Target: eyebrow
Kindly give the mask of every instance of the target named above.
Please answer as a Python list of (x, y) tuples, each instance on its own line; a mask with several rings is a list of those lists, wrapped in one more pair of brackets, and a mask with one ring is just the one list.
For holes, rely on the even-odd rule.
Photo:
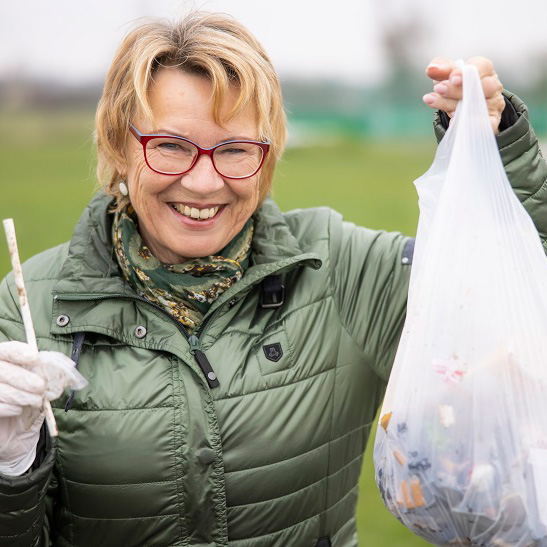
[[(159, 128), (159, 129), (150, 135), (168, 135), (172, 136), (185, 138), (191, 140), (188, 134), (179, 133), (175, 131), (163, 128)], [(258, 139), (251, 138), (244, 136), (232, 136), (224, 138), (218, 141), (219, 145), (225, 142), (236, 141), (249, 141), (258, 142)]]
[(171, 130), (163, 128), (158, 128), (158, 130), (151, 134), (163, 134), (175, 136), (181, 136), (185, 138), (188, 138), (188, 136), (183, 134), (176, 131)]

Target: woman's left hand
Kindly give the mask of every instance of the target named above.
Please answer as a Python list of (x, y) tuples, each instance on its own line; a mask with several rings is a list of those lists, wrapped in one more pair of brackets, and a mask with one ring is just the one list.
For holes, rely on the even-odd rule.
[[(449, 117), (453, 116), (458, 102), (462, 97), (462, 70), (457, 68), (454, 61), (439, 57), (431, 60), (426, 70), (426, 75), (434, 81), (434, 92), (424, 95), (423, 100), (429, 107), (445, 111)], [(486, 100), (491, 123), (495, 133), (497, 134), (502, 113), (505, 107), (505, 101), (502, 94), (503, 87), (494, 69), (493, 62), (485, 57), (472, 57), (466, 62), (476, 66), (480, 77)]]

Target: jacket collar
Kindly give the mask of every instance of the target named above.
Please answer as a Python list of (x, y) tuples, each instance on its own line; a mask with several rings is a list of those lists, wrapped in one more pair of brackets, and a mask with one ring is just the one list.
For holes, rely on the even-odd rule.
[[(104, 297), (113, 296), (136, 297), (135, 293), (123, 278), (114, 253), (111, 236), (112, 215), (108, 212), (112, 204), (112, 197), (99, 192), (92, 200), (84, 211), (76, 227), (69, 246), (68, 256), (62, 268), (59, 280), (52, 291), (58, 297), (73, 295), (78, 300), (99, 296)], [(283, 272), (294, 267), (298, 264), (319, 268), (321, 264), (319, 257), (312, 253), (303, 253), (299, 244), (273, 200), (267, 199), (260, 210), (254, 216), (255, 223), (252, 247), (252, 265), (242, 280), (231, 288), (239, 290), (256, 283), (268, 275)]]

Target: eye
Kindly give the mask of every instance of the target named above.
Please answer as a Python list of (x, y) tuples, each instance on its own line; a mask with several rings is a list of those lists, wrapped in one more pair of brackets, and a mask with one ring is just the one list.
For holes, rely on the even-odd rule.
[(157, 153), (168, 154), (171, 156), (175, 155), (178, 156), (188, 155), (193, 156), (196, 152), (195, 147), (190, 143), (176, 139), (159, 137), (149, 141), (148, 146), (148, 151), (154, 151)]
[(163, 142), (158, 145), (158, 149), (159, 148), (164, 151), (177, 153), (192, 154), (194, 153), (195, 148), (191, 145), (182, 141), (177, 142), (167, 141), (168, 142)]
[(229, 147), (226, 147), (218, 150), (219, 153), (225, 155), (232, 155), (245, 154), (249, 151), (248, 150), (241, 148), (236, 147), (238, 146), (233, 146)]
[(159, 143), (158, 147), (167, 151), (176, 151), (180, 150), (181, 146), (177, 143), (169, 142)]

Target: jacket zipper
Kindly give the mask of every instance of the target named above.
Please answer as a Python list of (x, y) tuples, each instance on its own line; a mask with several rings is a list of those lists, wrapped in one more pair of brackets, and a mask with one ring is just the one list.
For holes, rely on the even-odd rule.
[(174, 322), (185, 338), (190, 347), (190, 351), (201, 370), (210, 388), (214, 388), (219, 387), (220, 384), (213, 368), (202, 349), (199, 336), (203, 333), (206, 325), (214, 315), (218, 313), (219, 308), (203, 322), (196, 332), (190, 335), (184, 326), (182, 325), (161, 308), (152, 303), (142, 299), (154, 307), (160, 310)]
[[(207, 324), (213, 316), (215, 316), (221, 307), (216, 310), (205, 320), (195, 333), (190, 335), (182, 325), (168, 313), (160, 307), (143, 298), (112, 294), (108, 296), (95, 296), (84, 299), (87, 301), (93, 301), (106, 300), (112, 298), (118, 298), (143, 302), (158, 310), (167, 317), (175, 324), (186, 340), (190, 347), (190, 351), (201, 370), (210, 388), (218, 388), (220, 384), (212, 366), (202, 349), (199, 336), (203, 333)], [(77, 301), (81, 299), (69, 299), (73, 301)]]
[(216, 375), (208, 359), (202, 350), (200, 340), (197, 335), (193, 334), (188, 337), (188, 342), (190, 346), (190, 351), (204, 374), (210, 388), (215, 388), (220, 385)]
[(195, 333), (188, 335), (185, 328), (179, 324), (181, 331), (186, 337), (190, 348), (190, 352), (194, 357), (197, 363), (200, 367), (207, 381), (210, 388), (214, 388), (219, 387), (220, 384), (213, 368), (201, 347), (201, 342), (199, 337), (204, 331), (211, 318), (217, 314), (221, 307), (218, 307), (210, 316), (205, 319)]

